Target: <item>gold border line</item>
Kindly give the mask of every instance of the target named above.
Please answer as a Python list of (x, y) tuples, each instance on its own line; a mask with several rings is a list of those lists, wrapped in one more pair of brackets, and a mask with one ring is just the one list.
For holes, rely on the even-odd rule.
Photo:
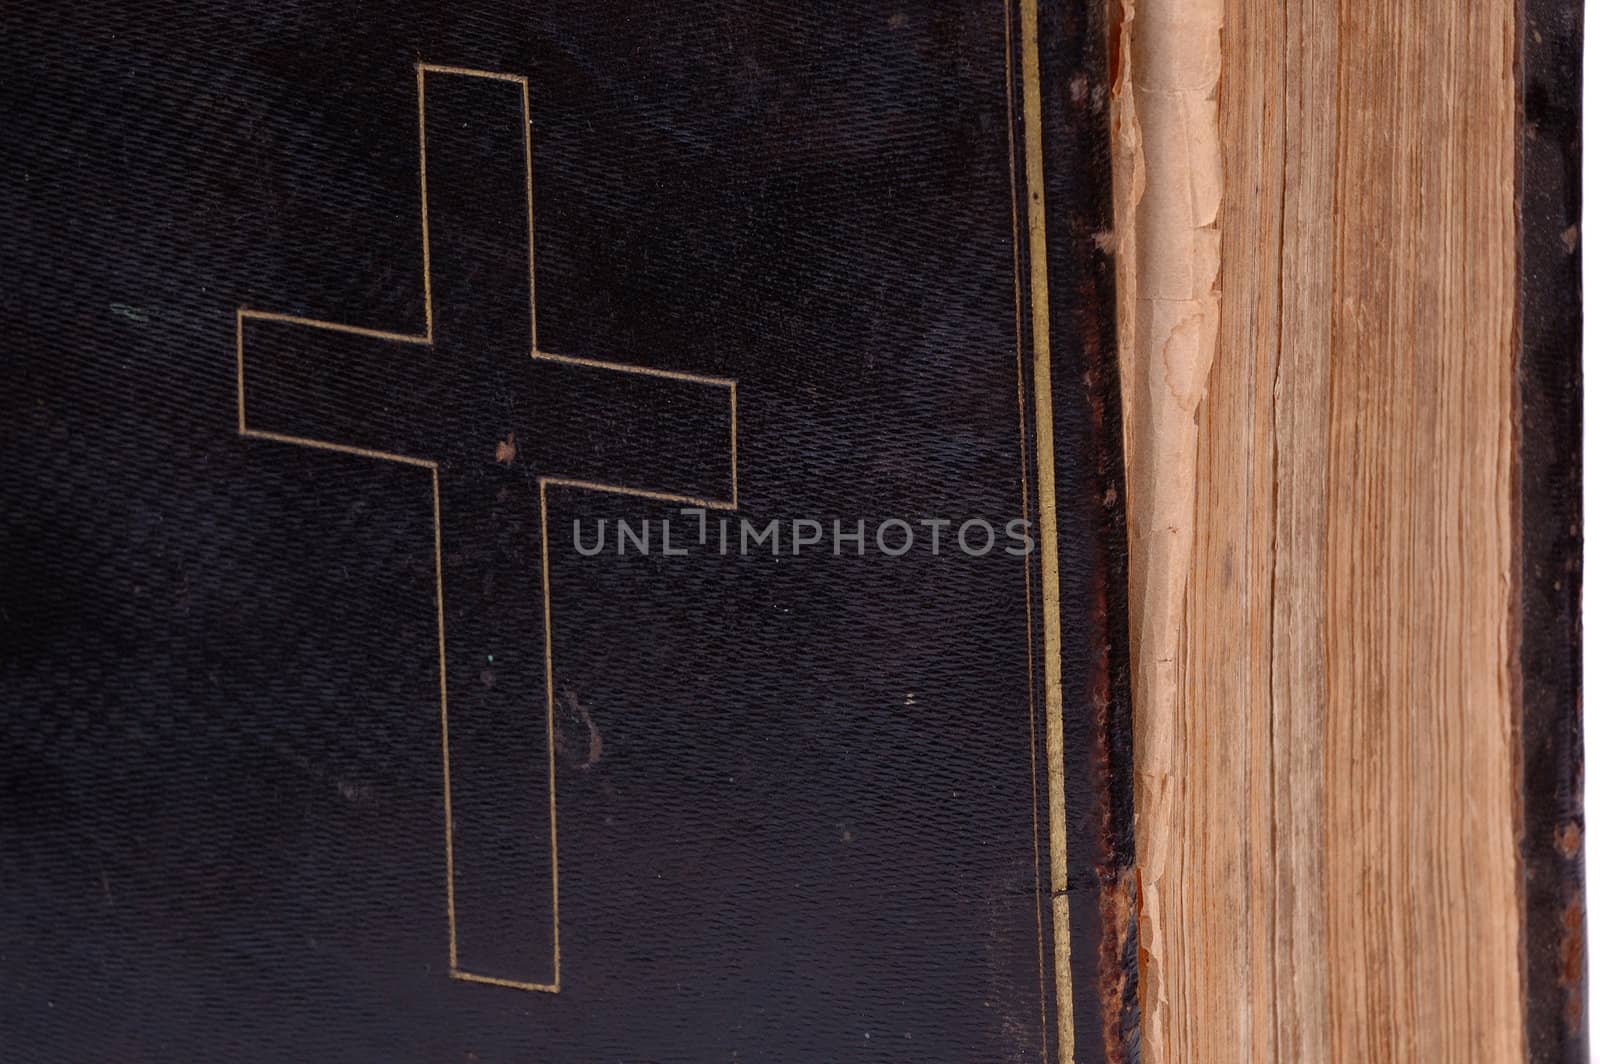
[[(554, 742), (554, 677), (547, 490), (551, 486), (603, 494), (628, 496), (717, 510), (738, 509), (737, 394), (735, 379), (540, 352), (537, 348), (529, 84), (525, 76), (420, 62), (416, 64), (419, 144), (419, 165), (425, 330), (420, 334), (383, 330), (294, 315), (240, 307), (236, 309), (236, 394), (239, 436), (429, 469), (431, 482), (434, 536), (435, 607), (439, 665), (441, 744), (444, 799), (447, 909), (449, 936), (449, 977), (456, 980), (529, 991), (556, 993), (560, 991), (559, 861)], [(251, 428), (246, 415), (245, 323), (249, 320), (283, 324), (397, 343), (428, 346), (434, 342), (434, 327), (428, 194), (425, 74), (429, 73), (470, 77), (511, 83), (520, 86), (529, 248), (530, 356), (532, 360), (724, 388), (729, 392), (730, 437), (729, 448), (731, 499), (719, 500), (563, 477), (539, 477), (542, 593), (545, 628), (546, 734), (550, 818), (553, 980), (547, 984), (472, 973), (459, 967), (455, 883), (446, 643), (442, 565), (442, 519), (437, 461), (388, 451)]]
[(1058, 1032), (1061, 1059), (1075, 1060), (1075, 1039), (1071, 973), (1070, 916), (1067, 892), (1067, 840), (1064, 785), (1064, 750), (1060, 584), (1057, 536), (1049, 305), (1037, 0), (1021, 0), (1024, 142), (1027, 207), (1036, 458), (1038, 489), (1044, 640), (1046, 740), (1051, 895)]
[[(1022, 513), (1025, 518), (1030, 513), (1030, 495), (1028, 481), (1028, 450), (1024, 368), (1021, 244), (1017, 190), (1018, 186), (1015, 89), (1013, 55), (1014, 44), (1011, 0), (1005, 0), (1005, 22), (1008, 158), (1011, 187), (1011, 215), (1013, 234), (1013, 289), (1016, 360), (1019, 463)], [(1043, 921), (1043, 873), (1041, 867), (1040, 842), (1037, 704), (1034, 636), (1033, 579), (1030, 565), (1023, 567), (1027, 639), (1027, 664), (1032, 835), (1035, 878), (1035, 920), (1038, 943), (1037, 953), (1041, 1060), (1049, 1064), (1049, 1050)]]

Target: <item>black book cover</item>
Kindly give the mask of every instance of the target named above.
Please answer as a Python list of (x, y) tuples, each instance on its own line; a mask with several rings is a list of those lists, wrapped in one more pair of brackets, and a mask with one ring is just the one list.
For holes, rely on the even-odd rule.
[(1123, 524), (1112, 296), (1105, 14), (1093, 5), (678, 3), (21, 2), (2, 13), (0, 373), (0, 1035), (6, 1060), (451, 1061), (1130, 1061), (1137, 1043)]

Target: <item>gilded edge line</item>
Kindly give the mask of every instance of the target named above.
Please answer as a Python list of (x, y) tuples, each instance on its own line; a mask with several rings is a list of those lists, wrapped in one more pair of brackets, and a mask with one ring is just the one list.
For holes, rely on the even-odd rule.
[(1071, 967), (1069, 899), (1067, 893), (1067, 838), (1065, 805), (1061, 606), (1056, 510), (1049, 302), (1037, 0), (1020, 0), (1024, 158), (1031, 321), (1032, 372), (1041, 576), (1046, 737), (1050, 887), (1058, 1039), (1062, 1061), (1076, 1060)]
[[(1028, 476), (1028, 428), (1023, 327), (1021, 244), (1019, 215), (1014, 58), (1015, 46), (1011, 0), (1004, 0), (1005, 66), (1008, 168), (1010, 182), (1013, 276), (1013, 304), (1021, 513), (1026, 517), (1031, 512)], [(1028, 564), (1023, 571), (1026, 633), (1032, 846), (1035, 879), (1034, 910), (1037, 941), (1037, 975), (1039, 999), (1040, 1057), (1043, 1064), (1049, 1064), (1050, 1050), (1047, 1005), (1043, 911), (1043, 873), (1040, 849), (1037, 676), (1035, 662), (1033, 588), (1032, 567)]]
[[(555, 773), (553, 637), (548, 541), (548, 489), (552, 487), (631, 497), (725, 511), (738, 509), (736, 380), (542, 352), (537, 349), (529, 86), (526, 76), (419, 62), (416, 67), (425, 331), (417, 335), (241, 307), (236, 310), (236, 396), (240, 437), (300, 446), (429, 469), (433, 510), (435, 591), (446, 861), (446, 902), (449, 937), (449, 976), (457, 980), (527, 991), (555, 993), (560, 991), (559, 855)], [(538, 477), (541, 543), (541, 590), (544, 625), (545, 713), (550, 823), (552, 919), (552, 979), (549, 983), (515, 980), (472, 972), (459, 967), (455, 887), (446, 640), (442, 567), (442, 524), (438, 463), (430, 459), (249, 427), (246, 410), (245, 322), (250, 321), (283, 324), (398, 343), (426, 346), (433, 344), (434, 332), (427, 171), (426, 78), (430, 74), (470, 77), (515, 84), (520, 89), (529, 256), (530, 357), (535, 361), (726, 388), (730, 398), (730, 499), (722, 500), (556, 476)]]

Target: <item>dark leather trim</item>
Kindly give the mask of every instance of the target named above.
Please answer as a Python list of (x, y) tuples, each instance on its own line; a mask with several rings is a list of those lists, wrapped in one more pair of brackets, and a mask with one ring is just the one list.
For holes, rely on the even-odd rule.
[(1582, 6), (1573, 0), (1525, 0), (1521, 46), (1521, 140), (1518, 200), (1520, 228), (1520, 341), (1517, 358), (1520, 411), (1518, 470), (1521, 513), (1520, 669), (1524, 787), (1524, 936), (1528, 1059), (1536, 1064), (1588, 1061), (1585, 992), (1579, 598), (1582, 558), (1579, 219), (1579, 102)]

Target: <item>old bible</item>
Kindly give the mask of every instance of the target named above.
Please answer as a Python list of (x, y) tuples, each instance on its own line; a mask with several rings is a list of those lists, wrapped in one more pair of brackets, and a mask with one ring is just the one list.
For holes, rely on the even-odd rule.
[(1138, 1044), (1130, 736), (1105, 12), (1032, 1), (797, 8), (787, 4), (248, 3), (21, 3), (4, 14), (3, 519), (0, 1029), (7, 1059), (292, 1061), (1125, 1060)]
[(1578, 5), (1571, 0), (1206, 0), (628, 3), (22, 0), (0, 14), (0, 768), (0, 1059), (29, 1061), (1338, 1062), (1579, 1062), (1587, 1052), (1578, 671)]

